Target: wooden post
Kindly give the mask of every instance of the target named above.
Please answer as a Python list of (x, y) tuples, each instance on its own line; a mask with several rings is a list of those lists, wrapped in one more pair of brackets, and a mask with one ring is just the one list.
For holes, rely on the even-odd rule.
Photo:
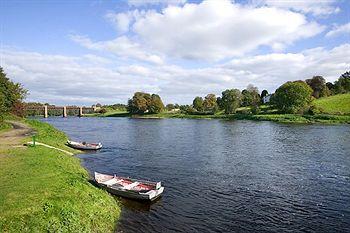
[(48, 108), (46, 104), (44, 107), (44, 118), (48, 118)]
[(79, 107), (79, 117), (82, 117), (83, 115), (83, 107)]
[(63, 117), (67, 117), (67, 110), (65, 105), (63, 108)]

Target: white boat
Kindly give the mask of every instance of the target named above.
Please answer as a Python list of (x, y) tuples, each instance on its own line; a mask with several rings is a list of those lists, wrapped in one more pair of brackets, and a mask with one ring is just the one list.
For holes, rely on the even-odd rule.
[(93, 143), (81, 142), (77, 142), (68, 140), (67, 142), (68, 146), (69, 146), (75, 149), (84, 150), (98, 150), (102, 148), (102, 144), (100, 143)]
[(95, 181), (97, 185), (105, 189), (109, 192), (115, 195), (128, 198), (147, 201), (152, 201), (160, 197), (164, 190), (164, 186), (161, 186), (161, 182), (154, 182), (142, 180), (132, 179), (128, 177), (122, 177), (114, 175), (100, 174), (102, 173), (95, 172), (94, 177)]

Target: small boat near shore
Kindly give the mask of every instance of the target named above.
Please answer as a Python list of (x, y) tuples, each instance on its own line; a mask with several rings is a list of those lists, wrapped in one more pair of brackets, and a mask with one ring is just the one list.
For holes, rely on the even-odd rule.
[(120, 177), (115, 175), (111, 175), (95, 172), (94, 177), (95, 181), (97, 185), (105, 189), (109, 192), (115, 195), (128, 198), (146, 201), (152, 201), (160, 197), (164, 190), (164, 186), (161, 186), (161, 182), (154, 182), (142, 180), (132, 179), (128, 177)]
[(75, 149), (84, 150), (98, 150), (102, 148), (102, 144), (100, 143), (93, 143), (81, 142), (77, 142), (68, 140), (67, 143), (67, 145)]

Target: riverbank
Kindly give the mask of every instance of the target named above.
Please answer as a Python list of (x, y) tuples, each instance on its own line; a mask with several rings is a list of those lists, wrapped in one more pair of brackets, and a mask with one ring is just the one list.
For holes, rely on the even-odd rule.
[(284, 123), (310, 123), (333, 124), (350, 124), (350, 115), (339, 115), (325, 114), (309, 115), (287, 114), (260, 114), (256, 115), (252, 114), (244, 114), (240, 113), (234, 114), (207, 114), (207, 115), (176, 113), (166, 112), (155, 114), (132, 115), (124, 112), (120, 113), (101, 115), (95, 115), (93, 116), (106, 117), (127, 117), (143, 119), (151, 119), (174, 118), (199, 119), (217, 119), (240, 120), (268, 121)]
[[(87, 232), (111, 232), (115, 230), (116, 221), (120, 215), (120, 207), (114, 198), (104, 191), (93, 186), (89, 181), (89, 176), (86, 170), (82, 167), (78, 158), (66, 154), (62, 152), (41, 146), (31, 147), (20, 146), (31, 139), (28, 134), (32, 133), (32, 129), (36, 131), (37, 141), (75, 153), (76, 151), (64, 145), (67, 139), (66, 135), (48, 124), (33, 120), (26, 120), (15, 124), (13, 129), (0, 134), (0, 141), (3, 146), (0, 149), (0, 174), (2, 178), (0, 193), (0, 232)], [(6, 145), (6, 141), (12, 142)], [(8, 140), (10, 135), (12, 139)]]

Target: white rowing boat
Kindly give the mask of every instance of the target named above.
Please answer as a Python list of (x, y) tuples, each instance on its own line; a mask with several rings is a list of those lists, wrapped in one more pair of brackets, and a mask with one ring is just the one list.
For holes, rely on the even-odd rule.
[(164, 186), (161, 186), (161, 182), (154, 182), (142, 180), (133, 179), (126, 177), (122, 177), (114, 175), (109, 175), (95, 172), (95, 182), (101, 187), (105, 189), (109, 192), (115, 195), (128, 198), (147, 201), (152, 201), (160, 197), (164, 190)]
[(68, 140), (67, 142), (68, 146), (69, 146), (75, 149), (84, 150), (98, 150), (102, 148), (102, 144), (100, 143), (93, 143), (81, 142), (77, 142)]

